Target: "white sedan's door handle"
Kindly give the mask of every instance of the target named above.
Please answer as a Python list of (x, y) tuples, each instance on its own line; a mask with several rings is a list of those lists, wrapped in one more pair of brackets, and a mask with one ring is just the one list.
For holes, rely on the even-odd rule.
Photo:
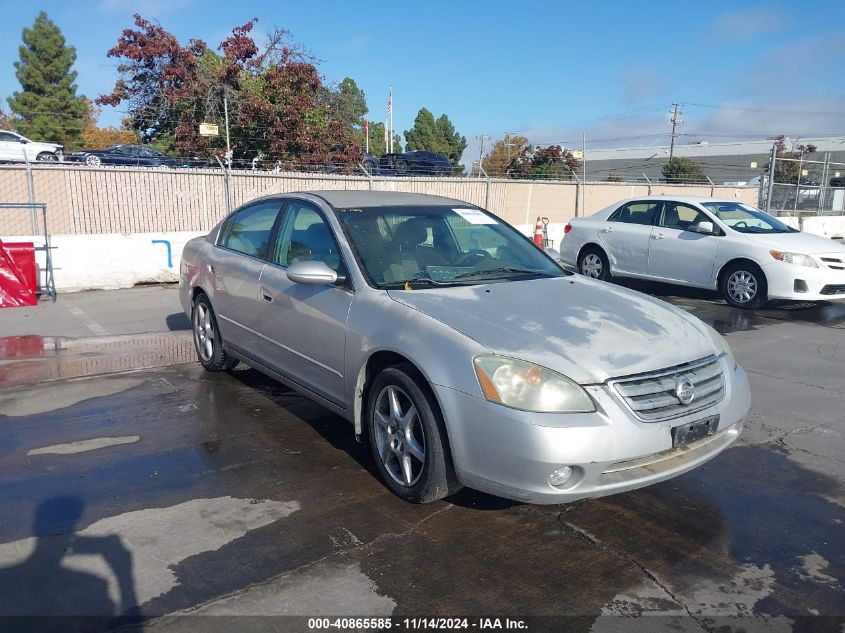
[(653, 239), (660, 240), (665, 238), (665, 235), (661, 233), (657, 233), (652, 236)]
[(613, 228), (611, 227), (601, 228), (600, 231), (602, 233), (609, 233), (613, 232)]

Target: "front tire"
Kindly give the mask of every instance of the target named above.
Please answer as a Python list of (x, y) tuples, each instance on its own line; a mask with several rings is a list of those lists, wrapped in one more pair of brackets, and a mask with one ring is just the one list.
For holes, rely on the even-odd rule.
[(404, 159), (397, 159), (394, 164), (395, 171), (397, 175), (404, 175), (408, 174), (410, 167), (408, 162)]
[(371, 451), (378, 470), (386, 486), (397, 496), (414, 503), (429, 503), (446, 497), (459, 489), (449, 466), (442, 419), (430, 396), (418, 382), (412, 367), (405, 365), (387, 368), (378, 375), (369, 391), (367, 411), (367, 430)]
[(606, 255), (599, 247), (588, 247), (583, 250), (579, 256), (578, 261), (578, 270), (583, 275), (595, 279), (606, 281), (610, 279), (610, 265)]
[(738, 262), (730, 266), (722, 275), (720, 286), (721, 294), (728, 304), (734, 307), (742, 309), (757, 309), (765, 305), (767, 298), (767, 284), (765, 276), (760, 268), (750, 263)]
[(191, 320), (195, 347), (199, 361), (207, 371), (217, 372), (232, 370), (239, 362), (235, 359), (229, 358), (225, 352), (215, 315), (208, 298), (205, 294), (199, 294), (193, 303)]
[(58, 162), (58, 157), (55, 153), (47, 152), (40, 152), (36, 157), (36, 161), (43, 162)]

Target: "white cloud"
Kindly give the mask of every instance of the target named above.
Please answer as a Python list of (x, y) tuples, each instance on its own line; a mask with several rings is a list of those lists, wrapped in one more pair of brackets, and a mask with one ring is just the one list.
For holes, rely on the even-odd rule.
[(764, 34), (779, 30), (787, 24), (788, 20), (787, 14), (778, 8), (764, 7), (751, 8), (725, 12), (715, 18), (710, 29), (714, 35), (727, 38), (752, 38)]

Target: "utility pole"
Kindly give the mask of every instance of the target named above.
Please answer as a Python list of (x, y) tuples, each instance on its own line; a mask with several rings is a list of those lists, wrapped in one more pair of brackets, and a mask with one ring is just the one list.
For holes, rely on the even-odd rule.
[(482, 170), (482, 163), (485, 139), (489, 140), (491, 137), (484, 134), (476, 135), (476, 139), (480, 141), (479, 157), (478, 164), (478, 177), (481, 178)]
[(229, 120), (228, 113), (228, 106), (227, 99), (224, 95), (224, 111), (225, 123), (226, 145), (226, 159), (227, 167), (231, 170), (232, 159), (232, 155), (230, 145)]
[(679, 110), (681, 104), (673, 103), (673, 109), (670, 113), (671, 115), (672, 128), (670, 146), (669, 161), (671, 162), (673, 158), (674, 152), (675, 139), (677, 135), (676, 132), (676, 126), (684, 121), (680, 118), (684, 112)]

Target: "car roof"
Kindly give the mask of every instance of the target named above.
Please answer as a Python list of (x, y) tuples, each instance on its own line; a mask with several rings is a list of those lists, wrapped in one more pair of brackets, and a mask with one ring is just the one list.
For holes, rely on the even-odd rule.
[(706, 196), (688, 195), (646, 195), (644, 196), (637, 196), (624, 199), (614, 203), (614, 206), (633, 201), (663, 201), (668, 200), (680, 202), (698, 203), (709, 202), (742, 202), (739, 200)]
[(470, 203), (456, 199), (435, 195), (386, 191), (338, 190), (299, 191), (300, 194), (308, 194), (319, 197), (335, 208), (362, 207), (399, 206), (471, 206)]

